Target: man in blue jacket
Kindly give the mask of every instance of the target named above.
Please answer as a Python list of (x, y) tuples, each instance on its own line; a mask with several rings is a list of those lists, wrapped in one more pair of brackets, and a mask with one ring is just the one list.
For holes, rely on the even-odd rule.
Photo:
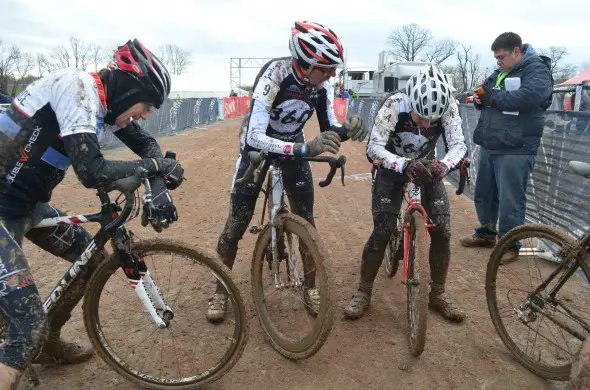
[[(474, 201), (480, 225), (473, 235), (461, 239), (461, 245), (468, 247), (493, 247), (499, 237), (516, 227), (524, 223), (526, 204), (526, 188), (543, 132), (545, 112), (550, 105), (553, 86), (549, 57), (538, 55), (531, 45), (522, 43), (520, 36), (512, 32), (507, 32), (498, 36), (491, 47), (499, 67), (474, 94), (474, 106), (482, 112), (472, 138), (474, 142), (480, 146), (480, 159), (476, 183)], [(517, 260), (519, 247), (515, 247), (504, 255), (503, 264)]]

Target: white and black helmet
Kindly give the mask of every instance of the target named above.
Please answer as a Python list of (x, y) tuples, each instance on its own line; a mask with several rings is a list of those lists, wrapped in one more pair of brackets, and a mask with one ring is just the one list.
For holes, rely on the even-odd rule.
[(421, 117), (426, 119), (435, 120), (441, 118), (447, 111), (450, 107), (452, 97), (451, 86), (446, 76), (435, 65), (430, 65), (422, 69), (408, 80), (406, 87), (412, 109)]

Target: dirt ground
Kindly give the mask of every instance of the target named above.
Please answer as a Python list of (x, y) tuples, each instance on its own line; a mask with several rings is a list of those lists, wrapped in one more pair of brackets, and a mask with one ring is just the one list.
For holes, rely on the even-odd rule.
[[(317, 227), (329, 252), (333, 298), (337, 307), (335, 323), (327, 342), (317, 354), (306, 360), (295, 362), (283, 358), (265, 341), (253, 307), (249, 282), (251, 256), (256, 236), (247, 233), (241, 243), (233, 273), (246, 303), (250, 333), (245, 352), (234, 369), (209, 388), (216, 389), (406, 389), (548, 389), (565, 388), (563, 383), (549, 383), (540, 379), (515, 362), (494, 331), (486, 306), (484, 286), (485, 268), (491, 249), (465, 249), (458, 244), (459, 237), (472, 232), (476, 219), (472, 202), (464, 196), (455, 196), (454, 188), (448, 187), (452, 210), (452, 263), (447, 285), (449, 291), (466, 310), (468, 317), (462, 325), (451, 325), (432, 313), (429, 318), (426, 349), (418, 359), (409, 354), (404, 333), (406, 309), (406, 293), (399, 276), (388, 280), (382, 270), (377, 277), (371, 309), (362, 319), (353, 322), (343, 319), (342, 311), (352, 295), (358, 283), (361, 251), (372, 229), (369, 165), (365, 157), (365, 144), (345, 142), (340, 151), (348, 157), (346, 187), (336, 182), (324, 189), (316, 185), (315, 215)], [(231, 182), (237, 156), (239, 118), (218, 123), (207, 128), (187, 131), (176, 136), (158, 139), (164, 149), (175, 149), (189, 179), (173, 194), (179, 215), (179, 221), (159, 235), (213, 250), (227, 214)], [(96, 355), (84, 364), (38, 369), (43, 389), (133, 389), (137, 387), (119, 376)], [(98, 210), (98, 201), (93, 191), (82, 188), (70, 169), (65, 181), (54, 193), (53, 203), (64, 211), (76, 214)], [(24, 248), (44, 296), (68, 267), (68, 263), (43, 252), (27, 242)], [(79, 305), (64, 333), (68, 339), (88, 342)], [(128, 226), (143, 239), (158, 235), (149, 228), (144, 229), (136, 218)], [(131, 159), (131, 152), (121, 149), (104, 152), (107, 158)], [(325, 164), (312, 165), (316, 184), (329, 171)], [(309, 138), (318, 132), (317, 122), (313, 118), (305, 132)], [(261, 210), (258, 206), (253, 221), (259, 219)]]

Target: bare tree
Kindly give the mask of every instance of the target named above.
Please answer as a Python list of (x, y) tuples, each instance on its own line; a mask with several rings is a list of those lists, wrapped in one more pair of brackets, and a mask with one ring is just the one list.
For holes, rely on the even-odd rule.
[(7, 47), (2, 45), (2, 41), (0, 39), (0, 88), (7, 90), (8, 86), (8, 82), (15, 68), (15, 60), (18, 55), (20, 55), (20, 50), (15, 46)]
[(457, 73), (460, 82), (458, 84), (463, 91), (471, 89), (480, 83), (478, 80), (483, 76), (483, 70), (481, 66), (481, 60), (479, 54), (474, 54), (471, 46), (465, 46), (464, 44), (460, 44), (457, 53)]
[(554, 78), (554, 82), (555, 84), (559, 84), (573, 77), (577, 72), (577, 66), (572, 64), (565, 64), (567, 65), (560, 66), (556, 72), (555, 73)]
[(53, 49), (48, 62), (50, 71), (61, 68), (75, 67), (77, 69), (86, 70), (91, 62), (92, 60), (91, 45), (84, 42), (80, 38), (70, 37), (70, 49), (62, 45), (53, 48)]
[(453, 55), (457, 45), (454, 41), (449, 39), (439, 40), (434, 40), (430, 30), (420, 27), (417, 23), (412, 23), (397, 28), (392, 31), (387, 39), (392, 48), (391, 52), (397, 60), (414, 61), (421, 60), (440, 64)]
[(562, 60), (566, 57), (568, 53), (566, 47), (560, 47), (552, 46), (547, 49), (539, 49), (539, 53), (548, 57), (551, 59), (551, 70), (554, 77), (558, 71), (559, 67), (561, 66)]
[(35, 59), (33, 55), (29, 52), (22, 53), (19, 49), (18, 54), (15, 58), (15, 72), (13, 76), (14, 80), (12, 87), (12, 95), (16, 96), (18, 89), (19, 85), (24, 85), (28, 74), (35, 66)]
[(167, 66), (168, 70), (171, 74), (180, 75), (190, 65), (191, 61), (191, 57), (190, 53), (179, 47), (175, 45), (169, 44), (165, 44), (159, 51), (160, 55), (158, 56), (161, 61)]
[(50, 71), (60, 68), (67, 68), (71, 66), (71, 55), (66, 47), (59, 45), (61, 46), (54, 47), (50, 56), (51, 60), (49, 64), (50, 66)]
[(564, 64), (563, 62), (566, 56), (569, 54), (566, 47), (556, 46), (551, 46), (547, 49), (539, 49), (540, 54), (547, 56), (551, 59), (551, 69), (552, 75), (556, 84), (563, 82), (572, 77), (576, 72), (577, 66), (570, 64)]
[(36, 64), (37, 70), (37, 78), (42, 78), (44, 74), (47, 70), (47, 72), (51, 71), (51, 66), (45, 54), (43, 53), (38, 52), (35, 57)]
[(94, 67), (96, 73), (99, 69), (103, 68), (108, 57), (107, 56), (105, 49), (101, 46), (97, 44), (89, 44), (89, 55), (91, 63), (94, 64)]
[(443, 40), (435, 41), (430, 44), (424, 56), (424, 60), (428, 62), (432, 62), (438, 65), (443, 62), (454, 54), (457, 47), (457, 43), (453, 40), (449, 39), (445, 39)]
[(88, 66), (90, 58), (90, 46), (79, 39), (80, 38), (70, 37), (71, 50), (75, 68), (78, 69), (85, 70)]
[(392, 53), (398, 60), (415, 61), (420, 53), (427, 48), (432, 38), (430, 31), (422, 28), (417, 24), (411, 23), (397, 28), (391, 32), (388, 38), (388, 42), (392, 47)]
[(182, 74), (190, 64), (191, 62), (191, 57), (190, 53), (182, 49), (177, 47), (175, 58), (176, 67), (176, 71), (178, 75)]

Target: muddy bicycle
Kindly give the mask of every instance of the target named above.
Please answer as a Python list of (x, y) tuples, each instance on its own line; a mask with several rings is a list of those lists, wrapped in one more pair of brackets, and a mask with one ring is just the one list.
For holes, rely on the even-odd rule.
[[(258, 183), (263, 180), (268, 168), (268, 178), (264, 194), (264, 205), (260, 225), (251, 227), (250, 232), (258, 235), (253, 254), (251, 270), (252, 295), (260, 323), (272, 346), (282, 355), (291, 359), (302, 359), (312, 356), (321, 348), (330, 333), (333, 323), (333, 309), (330, 297), (329, 274), (327, 267), (328, 254), (315, 227), (306, 220), (288, 211), (286, 203), (282, 176), (281, 165), (293, 157), (252, 151), (248, 153), (250, 164), (244, 176), (237, 181), (241, 183), (253, 182)], [(338, 168), (341, 168), (341, 179), (344, 186), (344, 173), (345, 157), (316, 156), (318, 157), (301, 157), (302, 161), (327, 162), (331, 168), (327, 178), (319, 183), (321, 188), (330, 184)], [(297, 315), (297, 309), (303, 307), (305, 314)], [(269, 216), (269, 222), (265, 224), (264, 219), (267, 209)]]
[[(429, 294), (430, 274), (429, 255), (430, 251), (429, 230), (434, 226), (422, 203), (422, 188), (411, 181), (404, 184), (402, 208), (403, 212), (399, 213), (396, 226), (385, 250), (384, 267), (387, 277), (393, 278), (398, 272), (400, 261), (403, 265), (402, 283), (407, 287), (407, 300), (408, 344), (411, 354), (418, 357), (423, 352), (426, 340)], [(461, 196), (466, 184), (470, 184), (470, 178), (469, 174), (470, 158), (464, 158), (458, 167), (460, 178), (456, 194)], [(380, 161), (375, 161), (373, 167), (373, 181), (379, 165)]]
[[(487, 267), (485, 288), (488, 308), (494, 326), (503, 343), (518, 362), (540, 377), (555, 380), (569, 380), (572, 362), (576, 360), (583, 342), (590, 334), (590, 231), (586, 232), (577, 240), (567, 233), (558, 228), (542, 224), (525, 224), (509, 231), (499, 240), (490, 257)], [(590, 164), (572, 161), (568, 164), (577, 175), (590, 178)], [(519, 250), (518, 258), (508, 264), (502, 264), (502, 257), (506, 252), (515, 249)]]
[[(143, 184), (146, 189), (141, 198), (144, 207), (152, 207), (152, 194), (146, 171), (139, 167), (133, 176), (121, 179), (97, 191), (102, 210), (98, 213), (42, 219), (34, 228), (44, 228), (66, 224), (99, 223), (101, 227), (79, 258), (75, 261), (43, 302), (43, 310), (49, 318), (60, 299), (76, 279), (81, 278), (88, 280), (82, 306), (84, 324), (91, 342), (102, 359), (118, 373), (127, 379), (146, 388), (161, 389), (194, 389), (211, 383), (229, 371), (241, 356), (247, 340), (247, 324), (243, 301), (225, 266), (211, 254), (172, 240), (156, 239), (138, 241), (132, 232), (124, 228), (127, 221), (139, 213), (135, 192)], [(217, 280), (223, 285), (230, 299), (229, 311), (232, 318), (223, 329), (198, 320), (204, 316), (194, 312), (207, 307), (207, 289)], [(38, 384), (39, 380), (30, 366), (24, 374), (31, 384)], [(110, 240), (114, 253), (104, 260), (102, 251)], [(109, 198), (109, 191), (122, 192), (116, 201)], [(197, 303), (201, 297), (203, 304)]]

